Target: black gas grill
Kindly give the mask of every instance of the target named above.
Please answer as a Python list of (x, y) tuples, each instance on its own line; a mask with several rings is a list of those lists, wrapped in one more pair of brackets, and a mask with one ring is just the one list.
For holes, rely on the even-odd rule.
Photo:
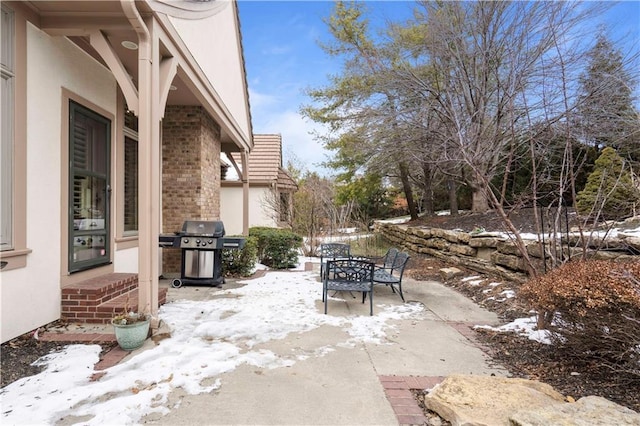
[(171, 234), (160, 234), (159, 243), (162, 248), (180, 248), (182, 253), (181, 262), (181, 278), (172, 280), (172, 287), (180, 287), (184, 284), (206, 285), (221, 286), (224, 282), (222, 270), (222, 249), (241, 249), (245, 243), (245, 238), (225, 237), (224, 224), (220, 221), (211, 221), (189, 220), (183, 223), (182, 231)]

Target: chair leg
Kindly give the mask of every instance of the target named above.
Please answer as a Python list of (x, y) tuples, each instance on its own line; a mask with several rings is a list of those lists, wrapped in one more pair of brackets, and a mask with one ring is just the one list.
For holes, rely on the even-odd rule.
[(398, 291), (403, 302), (405, 302), (405, 301), (402, 290), (402, 287), (401, 280), (398, 284)]
[(374, 315), (373, 314), (373, 286), (370, 291), (370, 295), (369, 299), (370, 305), (370, 316)]
[(323, 286), (323, 291), (322, 300), (324, 303), (324, 313), (326, 314), (327, 312), (328, 296), (326, 287)]

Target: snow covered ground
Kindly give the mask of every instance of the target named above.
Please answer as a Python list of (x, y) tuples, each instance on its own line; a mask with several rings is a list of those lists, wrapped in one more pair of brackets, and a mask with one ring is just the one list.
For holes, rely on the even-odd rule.
[(42, 373), (16, 381), (0, 391), (2, 414), (0, 423), (8, 425), (53, 424), (61, 418), (72, 416), (82, 425), (135, 424), (148, 413), (167, 413), (168, 396), (174, 389), (181, 388), (189, 394), (207, 393), (221, 386), (220, 374), (231, 371), (244, 364), (270, 369), (288, 366), (309, 358), (309, 352), (281, 355), (259, 348), (262, 343), (309, 331), (325, 325), (339, 327), (347, 332), (349, 337), (336, 345), (317, 348), (312, 356), (321, 357), (338, 347), (352, 347), (361, 342), (385, 343), (386, 332), (394, 327), (390, 320), (410, 318), (420, 315), (424, 308), (418, 304), (376, 305), (375, 316), (351, 316), (341, 317), (322, 314), (316, 304), (321, 298), (321, 286), (317, 279), (317, 273), (303, 271), (301, 266), (294, 272), (270, 272), (260, 278), (243, 281), (246, 285), (216, 293), (215, 299), (204, 301), (181, 300), (162, 306), (159, 316), (172, 330), (171, 337), (163, 340), (157, 345), (109, 369), (99, 381), (90, 381), (101, 349), (99, 345), (71, 345), (36, 361), (47, 368)]

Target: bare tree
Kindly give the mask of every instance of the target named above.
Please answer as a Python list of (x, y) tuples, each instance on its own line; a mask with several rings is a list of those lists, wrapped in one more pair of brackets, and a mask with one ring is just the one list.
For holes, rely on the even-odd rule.
[(314, 255), (319, 244), (320, 237), (326, 233), (330, 233), (337, 228), (337, 221), (340, 216), (340, 211), (335, 205), (334, 201), (335, 191), (334, 183), (328, 179), (320, 177), (317, 173), (308, 172), (299, 180), (299, 190), (294, 194), (293, 201), (293, 230), (298, 233), (305, 236), (306, 240), (306, 250), (308, 255)]

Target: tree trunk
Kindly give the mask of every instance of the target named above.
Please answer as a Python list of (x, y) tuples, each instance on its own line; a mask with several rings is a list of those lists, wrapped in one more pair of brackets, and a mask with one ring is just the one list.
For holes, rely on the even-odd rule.
[(404, 192), (407, 202), (411, 220), (418, 220), (418, 215), (415, 203), (413, 197), (413, 195), (409, 179), (409, 174), (405, 163), (401, 162), (399, 165), (400, 176)]
[(459, 214), (458, 208), (457, 195), (457, 186), (455, 181), (451, 176), (447, 180), (447, 184), (449, 199), (449, 205), (450, 215), (455, 216)]
[(428, 215), (432, 215), (434, 212), (434, 206), (432, 180), (432, 176), (431, 169), (430, 165), (425, 161), (423, 164), (424, 184), (424, 200), (423, 204), (424, 212)]
[(470, 186), (472, 193), (472, 212), (477, 213), (483, 213), (489, 211), (489, 203), (487, 195), (482, 185), (470, 184)]

